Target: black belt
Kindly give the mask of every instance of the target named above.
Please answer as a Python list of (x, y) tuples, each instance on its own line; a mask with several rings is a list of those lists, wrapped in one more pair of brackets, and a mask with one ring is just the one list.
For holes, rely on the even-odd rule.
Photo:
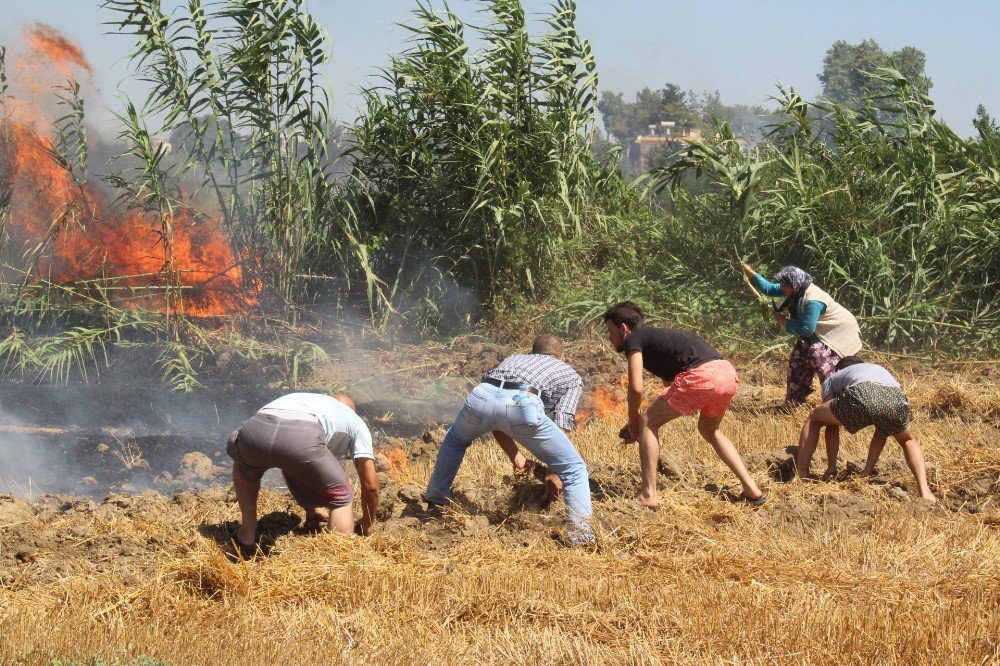
[(533, 386), (519, 382), (511, 381), (506, 381), (484, 376), (482, 382), (504, 389), (524, 391), (539, 396), (541, 395), (541, 390)]

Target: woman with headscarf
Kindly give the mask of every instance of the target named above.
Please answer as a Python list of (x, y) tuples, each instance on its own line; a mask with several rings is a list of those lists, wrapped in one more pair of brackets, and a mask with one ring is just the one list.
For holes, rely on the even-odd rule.
[(839, 359), (858, 353), (862, 346), (859, 324), (854, 316), (827, 293), (815, 285), (810, 275), (797, 266), (786, 266), (775, 274), (772, 282), (767, 280), (746, 263), (741, 267), (754, 282), (758, 290), (768, 297), (784, 297), (783, 303), (774, 310), (774, 318), (786, 331), (799, 337), (789, 357), (785, 406), (794, 407), (803, 403), (812, 389), (813, 376), (818, 374), (821, 382), (834, 372)]

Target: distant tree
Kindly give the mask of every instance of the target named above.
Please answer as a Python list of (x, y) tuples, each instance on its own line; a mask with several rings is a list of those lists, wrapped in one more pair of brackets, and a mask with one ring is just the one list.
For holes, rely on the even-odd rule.
[(772, 113), (762, 106), (741, 104), (729, 105), (722, 102), (719, 91), (710, 92), (704, 92), (696, 104), (702, 126), (711, 127), (714, 120), (727, 122), (737, 136), (750, 139), (760, 139)]
[(644, 88), (636, 94), (635, 102), (625, 102), (623, 93), (604, 91), (598, 105), (606, 131), (622, 146), (630, 144), (638, 135), (648, 133), (648, 126), (671, 120), (682, 126), (691, 126), (698, 123), (698, 114), (688, 95), (676, 84), (668, 83), (658, 90)]
[(892, 66), (905, 76), (921, 93), (927, 94), (933, 84), (925, 72), (926, 56), (922, 51), (912, 46), (907, 46), (891, 53), (886, 52), (871, 38), (856, 44), (851, 44), (842, 40), (836, 41), (826, 53), (823, 63), (823, 71), (817, 75), (823, 87), (821, 96), (824, 100), (855, 108), (863, 107), (865, 98), (874, 95), (891, 94), (885, 83), (872, 75), (880, 67)]
[(985, 142), (996, 143), (1000, 142), (1000, 127), (987, 111), (984, 105), (981, 104), (977, 106), (976, 115), (972, 122), (979, 135), (980, 141)]

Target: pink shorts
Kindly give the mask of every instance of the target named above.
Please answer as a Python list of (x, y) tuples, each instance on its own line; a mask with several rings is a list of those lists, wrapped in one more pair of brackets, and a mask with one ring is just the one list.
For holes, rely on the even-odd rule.
[(725, 360), (719, 359), (707, 362), (680, 373), (675, 377), (671, 385), (661, 394), (670, 406), (683, 415), (692, 415), (699, 411), (704, 415), (715, 419), (724, 415), (738, 388), (739, 383), (736, 371), (732, 364)]

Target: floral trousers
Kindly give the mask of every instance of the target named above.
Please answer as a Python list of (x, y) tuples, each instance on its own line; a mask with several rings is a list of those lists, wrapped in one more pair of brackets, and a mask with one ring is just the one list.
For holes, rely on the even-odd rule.
[(812, 384), (814, 375), (818, 374), (821, 383), (834, 372), (840, 357), (822, 342), (810, 343), (807, 339), (801, 338), (796, 342), (790, 355), (787, 375), (786, 402), (797, 405), (804, 402), (812, 390)]

